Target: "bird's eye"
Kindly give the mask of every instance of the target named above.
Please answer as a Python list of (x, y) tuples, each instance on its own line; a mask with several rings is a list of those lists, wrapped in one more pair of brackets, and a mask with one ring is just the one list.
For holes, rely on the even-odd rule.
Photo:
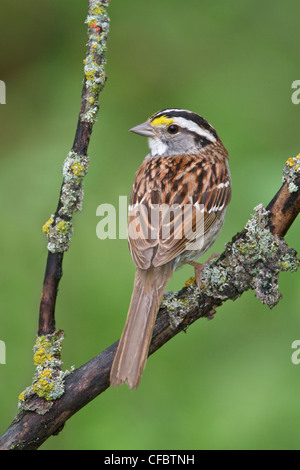
[(177, 125), (173, 124), (171, 124), (168, 128), (168, 130), (167, 128), (168, 133), (172, 134), (176, 134), (177, 133), (179, 129)]

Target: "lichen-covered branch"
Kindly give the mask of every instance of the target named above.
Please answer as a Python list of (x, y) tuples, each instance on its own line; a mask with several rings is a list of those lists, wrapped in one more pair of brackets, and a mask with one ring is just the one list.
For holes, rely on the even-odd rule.
[(96, 121), (99, 107), (99, 95), (105, 85), (106, 77), (104, 67), (106, 63), (105, 56), (109, 30), (109, 20), (106, 10), (109, 0), (90, 0), (86, 22), (88, 26), (88, 35), (87, 54), (84, 60), (84, 76), (80, 111), (73, 146), (66, 158), (63, 165), (63, 179), (57, 209), (43, 225), (43, 231), (48, 237), (48, 254), (40, 308), (38, 335), (47, 335), (55, 333), (55, 306), (58, 287), (62, 274), (63, 255), (69, 249), (73, 227), (72, 219), (74, 212), (81, 209), (83, 196), (83, 180), (88, 170), (89, 162), (87, 152), (93, 126)]
[(300, 200), (299, 196), (300, 180), (300, 153), (296, 157), (292, 157), (288, 159), (284, 168), (282, 180), (282, 186), (267, 207), (270, 212), (270, 227), (273, 234), (277, 234), (281, 236), (284, 236), (300, 211)]
[[(266, 209), (260, 204), (255, 208), (253, 217), (249, 220), (242, 231), (233, 237), (232, 241), (227, 244), (225, 250), (218, 259), (213, 261), (204, 267), (201, 278), (203, 283), (199, 291), (194, 279), (189, 279), (179, 292), (168, 292), (165, 296), (159, 312), (153, 334), (150, 350), (150, 355), (181, 331), (201, 317), (212, 318), (212, 311), (228, 299), (235, 299), (248, 289), (253, 289), (258, 299), (273, 308), (281, 297), (278, 287), (278, 276), (281, 271), (296, 271), (300, 263), (294, 250), (288, 246), (282, 237), (290, 227), (300, 210), (300, 154), (293, 159), (289, 159), (284, 171), (283, 184)], [(65, 390), (58, 400), (50, 401), (41, 393), (32, 395), (9, 428), (0, 438), (0, 450), (9, 449), (36, 449), (50, 436), (59, 432), (70, 417), (109, 387), (109, 374), (117, 344), (117, 342), (84, 365), (64, 377)], [(44, 351), (38, 348), (36, 352), (38, 362)], [(292, 178), (287, 178), (287, 170)]]
[[(62, 346), (64, 335), (63, 331), (60, 330), (50, 335), (37, 336), (34, 348), (34, 362), (36, 369), (31, 385), (19, 394), (19, 409), (34, 411), (40, 414), (45, 414), (51, 407), (54, 400), (56, 400), (64, 394), (64, 383), (66, 376), (74, 370), (73, 366), (70, 370), (63, 370), (62, 366), (63, 364), (61, 356)], [(35, 395), (44, 399), (41, 403), (42, 406), (37, 406), (33, 408), (34, 398)]]
[(204, 267), (201, 276), (203, 292), (216, 299), (224, 300), (228, 298), (234, 299), (240, 296), (243, 291), (250, 289), (254, 290), (257, 298), (263, 303), (272, 308), (278, 303), (281, 297), (278, 287), (278, 276), (280, 272), (289, 270), (293, 272), (298, 269), (299, 265), (295, 250), (289, 248), (283, 238), (272, 234), (269, 228), (269, 212), (260, 205), (255, 208), (254, 216), (247, 222), (244, 230), (229, 243), (218, 261)]

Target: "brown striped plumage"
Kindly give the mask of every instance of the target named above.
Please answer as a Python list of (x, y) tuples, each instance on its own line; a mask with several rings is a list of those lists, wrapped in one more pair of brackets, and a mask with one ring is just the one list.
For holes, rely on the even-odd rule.
[[(225, 213), (231, 197), (231, 186), (227, 152), (215, 131), (202, 117), (182, 110), (168, 110), (153, 116), (147, 123), (146, 130), (140, 130), (137, 125), (136, 132), (154, 139), (162, 139), (152, 147), (161, 151), (161, 155), (155, 155), (155, 149), (147, 156), (137, 172), (130, 199), (128, 230), (129, 246), (133, 260), (137, 268), (133, 294), (125, 326), (113, 364), (111, 374), (111, 385), (118, 385), (125, 381), (132, 389), (138, 385), (146, 360), (156, 316), (166, 285), (174, 270), (182, 264), (196, 259), (204, 253), (216, 239), (224, 220)], [(177, 134), (181, 132), (182, 141), (187, 147), (183, 153), (176, 153), (176, 144), (182, 150), (183, 145), (167, 134), (170, 119), (179, 124)], [(204, 222), (201, 227), (198, 222), (198, 215), (204, 216)], [(191, 250), (189, 243), (196, 241), (200, 244)], [(154, 124), (156, 118), (160, 118), (158, 129)]]

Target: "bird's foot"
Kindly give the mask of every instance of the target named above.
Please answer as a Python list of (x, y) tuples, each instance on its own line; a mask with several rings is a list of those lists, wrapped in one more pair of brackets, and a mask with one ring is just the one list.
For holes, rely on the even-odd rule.
[(201, 281), (201, 273), (204, 267), (208, 264), (214, 259), (219, 257), (220, 255), (216, 253), (213, 253), (205, 263), (189, 262), (188, 264), (192, 265), (194, 267), (195, 271), (195, 276), (196, 280), (199, 290), (200, 290), (202, 282)]

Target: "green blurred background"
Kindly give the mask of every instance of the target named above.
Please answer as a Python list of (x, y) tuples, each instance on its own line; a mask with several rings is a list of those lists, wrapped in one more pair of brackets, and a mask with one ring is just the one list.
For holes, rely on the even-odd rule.
[[(291, 83), (299, 78), (299, 27), (300, 5), (298, 0), (255, 0), (237, 1), (180, 0), (124, 1), (110, 0), (111, 29), (107, 57), (107, 84), (102, 94), (99, 119), (94, 129), (89, 149), (91, 164), (85, 183), (83, 211), (74, 216), (75, 229), (70, 249), (65, 258), (56, 311), (57, 327), (65, 330), (63, 356), (65, 367), (80, 366), (119, 338), (128, 308), (134, 276), (134, 268), (125, 240), (99, 240), (96, 236), (96, 207), (103, 203), (118, 204), (119, 195), (129, 195), (136, 170), (147, 152), (146, 140), (129, 133), (128, 129), (164, 107), (182, 107), (199, 113), (215, 126), (229, 152), (233, 184), (233, 195), (223, 231), (212, 249), (205, 256), (222, 251), (225, 243), (243, 226), (258, 203), (267, 204), (280, 186), (282, 170), (286, 159), (299, 153), (299, 107), (291, 103)], [(140, 387), (135, 392), (124, 387), (108, 390), (69, 420), (59, 436), (50, 438), (41, 449), (300, 449), (300, 367), (291, 363), (292, 342), (300, 337), (299, 300), (299, 274), (284, 273), (279, 277), (283, 299), (273, 311), (260, 304), (250, 291), (235, 302), (228, 302), (219, 308), (213, 321), (200, 320), (175, 338), (149, 359)], [(6, 365), (0, 365), (0, 433), (4, 432), (17, 412), (17, 396), (31, 381), (33, 372), (32, 349), (36, 334), (39, 305), (46, 258), (46, 241), (40, 228), (56, 208), (62, 177), (62, 163), (72, 145), (79, 111), (85, 52), (87, 1), (56, 0), (32, 1), (2, 0), (0, 26), (1, 47), (0, 77), (7, 85), (7, 105), (0, 105), (1, 159), (0, 186), (1, 205), (0, 284), (0, 339), (6, 342)], [(184, 267), (173, 276), (168, 288), (177, 291), (193, 273), (191, 267)], [(293, 225), (286, 238), (290, 245), (299, 250), (299, 219)]]

